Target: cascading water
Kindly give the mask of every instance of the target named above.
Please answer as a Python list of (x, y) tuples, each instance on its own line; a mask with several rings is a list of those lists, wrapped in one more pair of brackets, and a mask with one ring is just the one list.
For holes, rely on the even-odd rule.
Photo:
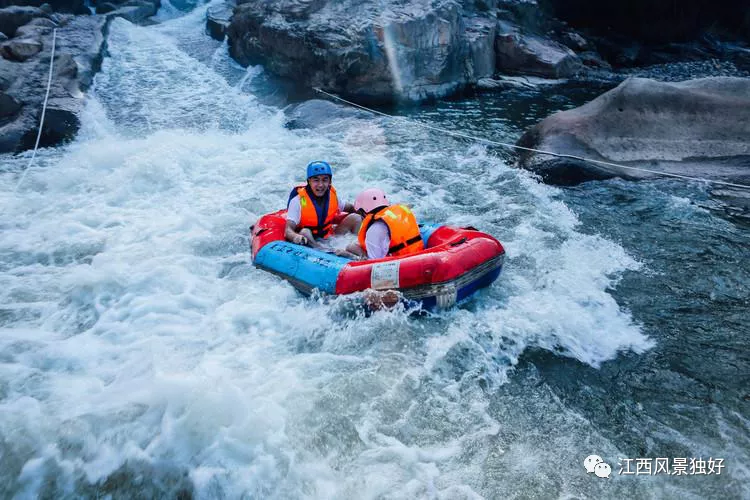
[[(585, 476), (581, 463), (587, 455), (627, 456), (633, 448), (599, 420), (554, 390), (543, 370), (523, 361), (528, 352), (545, 353), (591, 374), (609, 363), (646, 356), (656, 345), (617, 294), (621, 277), (648, 274), (648, 267), (612, 238), (584, 224), (568, 205), (580, 206), (574, 195), (543, 185), (482, 148), (420, 130), (394, 127), (382, 120), (344, 119), (320, 130), (286, 130), (283, 113), (257, 102), (247, 72), (230, 62), (224, 47), (204, 36), (200, 9), (151, 27), (137, 27), (118, 19), (112, 21), (108, 42), (110, 54), (96, 78), (78, 139), (68, 146), (43, 151), (15, 193), (24, 157), (0, 156), (0, 494), (18, 498), (46, 496), (317, 498), (484, 498), (540, 496), (644, 496), (652, 487), (669, 495), (703, 491), (695, 483), (671, 481), (604, 481)], [(379, 185), (395, 200), (411, 204), (420, 219), (477, 226), (501, 239), (509, 255), (500, 280), (463, 307), (429, 317), (412, 317), (407, 311), (379, 312), (366, 317), (352, 311), (346, 298), (331, 300), (303, 299), (287, 283), (250, 266), (246, 229), (262, 214), (280, 208), (310, 159), (327, 159), (334, 165), (336, 189), (349, 200), (362, 188)], [(727, 423), (721, 432), (737, 436), (737, 448), (722, 448), (737, 464), (747, 456), (747, 421)], [(727, 478), (728, 492), (738, 492), (747, 469)], [(690, 436), (675, 436), (672, 441), (693, 450)], [(453, 120), (455, 113), (446, 108), (438, 113)], [(629, 420), (611, 423), (627, 429)], [(602, 390), (592, 378), (591, 392)]]

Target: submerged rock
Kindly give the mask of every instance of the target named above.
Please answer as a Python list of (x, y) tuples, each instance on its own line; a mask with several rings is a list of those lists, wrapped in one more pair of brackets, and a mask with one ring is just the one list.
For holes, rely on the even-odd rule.
[[(640, 78), (632, 78), (581, 107), (554, 114), (528, 130), (519, 141), (520, 146), (673, 173), (724, 180), (750, 179), (750, 79), (718, 77), (670, 83)], [(540, 174), (547, 182), (565, 184), (612, 177), (641, 178), (657, 174), (525, 152), (521, 157), (520, 165)]]
[(286, 120), (285, 126), (290, 129), (311, 128), (315, 128), (327, 125), (341, 120), (353, 118), (368, 118), (369, 114), (363, 111), (346, 106), (340, 105), (326, 100), (318, 99), (313, 99), (297, 104), (291, 105), (285, 110)]

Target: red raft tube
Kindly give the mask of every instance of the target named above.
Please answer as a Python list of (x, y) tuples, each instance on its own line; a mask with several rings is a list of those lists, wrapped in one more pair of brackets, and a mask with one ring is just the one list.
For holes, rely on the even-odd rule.
[(470, 227), (464, 228), (434, 225), (421, 225), (420, 230), (426, 248), (417, 254), (362, 261), (355, 261), (330, 253), (285, 241), (286, 209), (261, 217), (251, 229), (251, 249), (254, 266), (284, 278), (302, 293), (309, 295), (316, 289), (328, 295), (342, 295), (368, 290), (397, 291), (408, 301), (421, 303), (421, 307), (428, 310), (448, 308), (468, 298), (481, 288), (488, 286), (498, 278), (502, 268), (505, 252), (501, 243), (491, 236)]

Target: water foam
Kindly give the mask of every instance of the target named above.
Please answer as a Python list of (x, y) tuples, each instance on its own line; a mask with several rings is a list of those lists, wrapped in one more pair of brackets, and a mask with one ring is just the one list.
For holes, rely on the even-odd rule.
[[(200, 19), (185, 17), (180, 27), (139, 28), (117, 19), (111, 25), (110, 51), (83, 120), (83, 132), (73, 145), (44, 152), (17, 194), (11, 193), (17, 171), (9, 167), (0, 177), (2, 189), (0, 301), (3, 305), (0, 432), (4, 437), (0, 480), (22, 495), (35, 496), (47, 491), (112, 493), (134, 487), (140, 474), (163, 492), (194, 488), (200, 497), (229, 496), (340, 498), (479, 497), (483, 462), (492, 454), (501, 425), (490, 411), (486, 390), (501, 385), (525, 348), (545, 348), (596, 366), (627, 348), (639, 352), (651, 345), (608, 292), (622, 273), (639, 267), (619, 246), (600, 237), (579, 233), (577, 218), (555, 198), (555, 191), (508, 167), (481, 148), (438, 144), (429, 135), (395, 131), (382, 122), (347, 121), (330, 132), (285, 130), (281, 113), (263, 107), (212, 70), (203, 58), (185, 53), (175, 32), (197, 28)], [(508, 247), (507, 267), (499, 282), (465, 308), (418, 320), (403, 312), (337, 316), (337, 303), (303, 299), (288, 284), (249, 266), (246, 227), (260, 215), (280, 208), (309, 158), (329, 158), (336, 166), (336, 185), (347, 199), (372, 183), (386, 187), (393, 200), (411, 203), (421, 218), (478, 226), (498, 236)]]

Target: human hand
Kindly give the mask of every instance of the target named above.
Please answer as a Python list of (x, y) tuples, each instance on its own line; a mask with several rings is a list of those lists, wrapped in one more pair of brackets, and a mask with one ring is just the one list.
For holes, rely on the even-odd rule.
[(294, 243), (301, 245), (307, 246), (308, 242), (308, 240), (305, 236), (297, 234), (294, 239)]

